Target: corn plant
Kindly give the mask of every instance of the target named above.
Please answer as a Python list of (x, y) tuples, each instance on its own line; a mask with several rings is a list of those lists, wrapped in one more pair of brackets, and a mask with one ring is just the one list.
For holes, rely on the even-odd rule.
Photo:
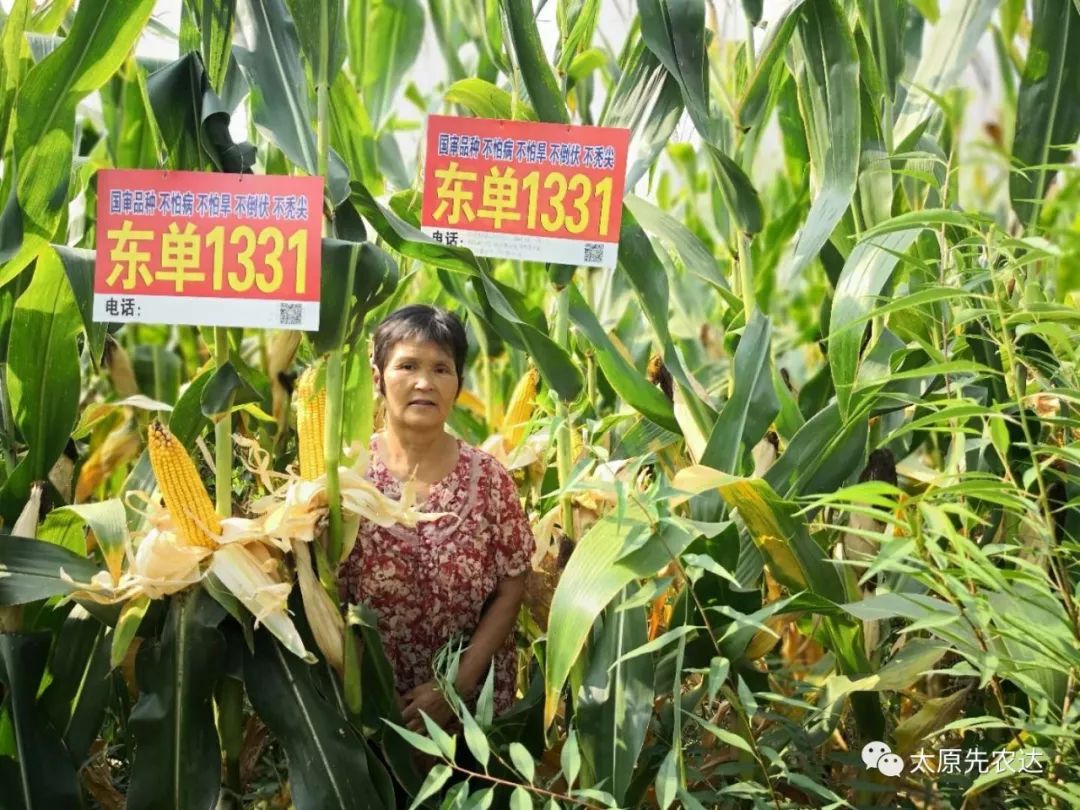
[[(1076, 739), (1080, 636), (1077, 542), (1080, 183), (1073, 160), (1080, 131), (1080, 4), (1057, 0), (794, 0), (766, 19), (762, 2), (567, 0), (183, 0), (179, 31), (162, 31), (149, 0), (13, 1), (0, 19), (0, 600), (0, 806), (21, 807), (477, 807), (1072, 806), (1080, 801)], [(450, 644), (437, 665), (462, 732), (405, 730), (372, 613), (342, 602), (336, 575), (361, 521), (422, 521), (410, 497), (383, 499), (363, 477), (375, 414), (368, 346), (370, 327), (399, 304), (428, 301), (461, 313), (471, 336), (468, 375), (449, 428), (513, 470), (539, 542), (526, 605), (519, 617), (519, 701), (496, 718), (490, 678), (474, 703), (452, 695), (459, 648)], [(113, 167), (319, 175), (325, 178), (320, 330), (312, 334), (93, 322), (96, 170)], [(630, 128), (632, 134), (617, 269), (482, 259), (419, 231), (421, 157), (412, 134), (429, 112)], [(1003, 89), (991, 121), (977, 118), (965, 72), (974, 62)], [(133, 48), (147, 30), (176, 42), (176, 60), (142, 57)], [(863, 748), (883, 742), (904, 762), (902, 773), (866, 767)], [(441, 79), (417, 61), (425, 36), (438, 45)], [(1026, 767), (995, 769), (971, 752), (1008, 754)], [(537, 17), (555, 16), (555, 49), (544, 49)], [(631, 19), (623, 42), (613, 41), (611, 19)], [(230, 124), (240, 109), (249, 125), (243, 141)]]

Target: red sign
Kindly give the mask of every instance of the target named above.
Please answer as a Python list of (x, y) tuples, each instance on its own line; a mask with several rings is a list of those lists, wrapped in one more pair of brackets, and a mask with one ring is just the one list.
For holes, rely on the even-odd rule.
[(319, 313), (323, 180), (319, 177), (266, 176), (150, 170), (103, 170), (98, 173), (97, 242), (93, 312), (95, 321), (188, 324), (317, 330)]
[(478, 255), (579, 265), (613, 267), (616, 262), (630, 130), (622, 129), (430, 115), (428, 119), (424, 190), (421, 229), (442, 243), (466, 246)]

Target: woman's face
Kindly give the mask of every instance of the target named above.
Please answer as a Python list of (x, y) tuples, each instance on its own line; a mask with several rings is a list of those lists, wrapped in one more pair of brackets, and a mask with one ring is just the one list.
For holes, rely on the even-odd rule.
[(443, 347), (431, 341), (405, 340), (392, 345), (381, 376), (377, 367), (373, 372), (376, 391), (381, 381), (385, 386), (384, 397), (388, 419), (407, 427), (432, 428), (445, 424), (458, 391), (458, 379), (453, 358)]

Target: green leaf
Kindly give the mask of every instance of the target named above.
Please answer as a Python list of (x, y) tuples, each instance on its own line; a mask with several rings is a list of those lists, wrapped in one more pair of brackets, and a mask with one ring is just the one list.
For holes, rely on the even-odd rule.
[[(669, 522), (653, 528), (638, 505), (628, 505), (623, 514), (611, 513), (592, 526), (578, 542), (552, 597), (548, 623), (547, 665), (545, 672), (546, 703), (544, 724), (549, 725), (553, 718), (558, 695), (582, 649), (595, 619), (616, 594), (633, 579), (651, 576), (682, 552), (693, 538), (687, 533)], [(635, 549), (624, 556), (621, 550), (629, 543), (635, 543)]]
[(1013, 140), (1013, 156), (1016, 166), (1010, 176), (1010, 200), (1019, 220), (1029, 226), (1036, 222), (1043, 198), (1057, 171), (1053, 164), (1068, 163), (1080, 130), (1080, 106), (1076, 102), (1075, 93), (1080, 84), (1080, 8), (1052, 0), (1036, 0), (1034, 7), (1034, 22), (1017, 101), (1015, 134)]
[[(410, 744), (400, 733), (402, 721), (392, 667), (385, 654), (377, 628), (377, 619), (371, 610), (365, 606), (349, 605), (346, 616), (349, 628), (359, 628), (363, 649), (360, 678), (363, 688), (361, 714), (364, 727), (373, 729), (390, 769), (401, 784), (413, 795), (418, 791), (422, 782), (421, 774), (416, 766)], [(423, 748), (428, 753), (438, 757), (437, 747), (434, 752)]]
[(215, 368), (212, 375), (203, 388), (200, 400), (200, 407), (204, 416), (211, 417), (231, 411), (236, 406), (261, 401), (261, 397), (252, 386), (239, 372), (230, 360)]
[(424, 10), (419, 0), (369, 0), (363, 3), (350, 2), (350, 6), (365, 5), (365, 20), (362, 71), (360, 65), (353, 66), (359, 80), (361, 94), (376, 131), (380, 130), (392, 113), (396, 95), (404, 84), (403, 77), (419, 56), (424, 34)]
[(448, 780), (452, 774), (452, 769), (447, 765), (440, 763), (435, 766), (429, 773), (422, 786), (421, 789), (410, 806), (410, 810), (413, 810), (423, 804), (423, 802), (438, 792)]
[(806, 421), (790, 441), (784, 452), (765, 473), (764, 479), (784, 498), (793, 498), (809, 494), (831, 491), (842, 484), (865, 459), (868, 430), (868, 421), (865, 415), (844, 420), (835, 401)]
[(516, 770), (532, 785), (535, 778), (535, 763), (532, 756), (522, 743), (514, 741), (509, 744), (509, 754), (512, 762)]
[(686, 107), (697, 130), (708, 143), (715, 145), (719, 143), (715, 123), (710, 115), (709, 104), (708, 71), (706, 63), (705, 38), (705, 5), (703, 0), (681, 0), (677, 2), (663, 2), (659, 0), (639, 0), (638, 5), (641, 22), (641, 35), (647, 46), (679, 84)]
[(973, 55), (990, 22), (1000, 0), (970, 0), (966, 2), (949, 4), (943, 16), (934, 26), (924, 49), (922, 57), (908, 85), (909, 89), (894, 125), (893, 141), (896, 149), (902, 151), (910, 145), (904, 142), (924, 128), (937, 108), (936, 101), (950, 87), (956, 84), (962, 72)]
[(58, 508), (57, 512), (70, 512), (77, 516), (93, 533), (109, 571), (118, 579), (121, 573), (128, 534), (126, 523), (126, 515), (123, 502), (117, 498), (111, 498), (102, 502), (74, 504)]
[[(591, 787), (602, 785), (622, 804), (627, 804), (627, 794), (653, 713), (655, 672), (652, 657), (647, 655), (632, 657), (634, 652), (648, 645), (647, 615), (641, 608), (623, 611), (618, 610), (626, 595), (625, 590), (606, 612), (598, 642), (590, 650), (585, 677), (578, 694), (575, 716), (578, 733), (573, 747), (580, 745), (581, 757), (586, 765), (582, 779), (582, 784)], [(565, 752), (563, 756), (577, 758), (576, 751)], [(577, 763), (570, 763), (575, 772)]]
[(31, 5), (30, 0), (15, 0), (5, 21), (0, 36), (0, 154), (6, 150), (7, 138), (11, 113), (23, 75), (23, 51), (25, 47), (24, 35)]
[(109, 661), (110, 668), (115, 669), (121, 665), (151, 604), (149, 597), (144, 595), (130, 599), (123, 607), (113, 633)]
[(529, 792), (523, 787), (519, 785), (514, 788), (510, 798), (510, 806), (511, 810), (532, 810), (534, 805)]
[[(321, 75), (320, 71), (325, 64), (327, 78), (338, 75), (346, 58), (347, 48), (345, 37), (345, 17), (342, 0), (287, 0), (290, 14), (295, 24), (300, 43), (317, 82)], [(322, 32), (325, 28), (327, 40), (323, 41)]]
[(67, 247), (53, 244), (53, 249), (61, 261), (82, 319), (83, 330), (87, 338), (89, 348), (95, 363), (101, 360), (104, 344), (107, 324), (93, 322), (93, 281), (96, 256), (95, 251)]
[(48, 633), (23, 634), (3, 633), (0, 637), (0, 683), (5, 689), (4, 709), (13, 727), (19, 766), (15, 771), (18, 777), (13, 784), (5, 779), (4, 799), (26, 809), (80, 806), (80, 792), (75, 768), (65, 747), (61, 735), (48, 719), (38, 702), (37, 697), (49, 650), (51, 637)]
[(570, 120), (565, 101), (543, 49), (534, 14), (531, 0), (500, 0), (500, 5), (507, 22), (520, 75), (539, 120), (547, 122), (569, 124)]
[(93, 742), (99, 735), (107, 706), (114, 685), (109, 676), (109, 645), (107, 627), (77, 604), (69, 613), (60, 629), (49, 666), (49, 682), (39, 701), (55, 728), (61, 732), (72, 761), (76, 763), (84, 761)]
[(658, 807), (662, 810), (666, 810), (674, 801), (679, 785), (679, 766), (678, 762), (679, 752), (674, 749), (669, 750), (661, 764), (656, 777), (655, 784)]
[(627, 190), (633, 189), (642, 176), (651, 168), (660, 152), (667, 146), (684, 109), (678, 82), (664, 67), (639, 38), (619, 66), (619, 79), (606, 102), (599, 123), (604, 126), (629, 128), (632, 132), (628, 155), (628, 166), (625, 186)]
[(571, 728), (560, 752), (560, 764), (562, 772), (566, 780), (567, 790), (572, 790), (580, 769), (580, 755), (577, 734), (575, 730)]
[(164, 631), (159, 639), (149, 640), (140, 646), (135, 665), (140, 696), (128, 719), (136, 744), (126, 805), (132, 810), (161, 807), (214, 807), (220, 788), (221, 754), (214, 719), (213, 693), (225, 665), (225, 640), (217, 628), (225, 612), (199, 588), (172, 598)]
[(52, 240), (66, 210), (74, 150), (75, 113), (78, 103), (101, 86), (118, 70), (144, 27), (154, 5), (154, 0), (101, 0), (94, 3), (80, 3), (67, 35), (57, 48), (28, 72), (16, 100), (13, 156), (16, 169), (17, 196), (22, 217), (23, 241), (19, 253), (0, 270), (0, 286), (8, 282)]
[(462, 712), (461, 716), (466, 744), (474, 757), (486, 771), (490, 757), (490, 749), (487, 738), (466, 706), (462, 706)]
[[(318, 162), (306, 81), (300, 80), (305, 74), (301, 63), (297, 30), (281, 0), (237, 0), (237, 31), (239, 44), (233, 46), (236, 58), (252, 89), (252, 106), (256, 126), (294, 163), (310, 175), (318, 175)], [(327, 193), (332, 204), (336, 206), (348, 196), (348, 173), (339, 156), (331, 152), (329, 174), (326, 179)]]
[(79, 311), (62, 265), (54, 251), (48, 249), (39, 260), (29, 286), (15, 303), (8, 349), (7, 383), (14, 422), (29, 449), (5, 483), (0, 498), (4, 517), (12, 522), (24, 504), (33, 481), (44, 480), (63, 451), (76, 420), (81, 382), (79, 356), (75, 338), (82, 327)]
[(102, 569), (92, 561), (65, 548), (43, 541), (0, 535), (0, 605), (18, 605), (69, 593), (74, 590), (74, 586), (59, 577), (61, 568), (72, 578), (78, 582), (87, 582)]
[(392, 294), (397, 285), (399, 277), (397, 266), (387, 253), (373, 243), (367, 242), (360, 243), (328, 238), (322, 239), (322, 279), (320, 293), (320, 328), (312, 337), (313, 347), (320, 354), (342, 347), (350, 339), (350, 331), (362, 324), (367, 313)]
[(223, 91), (228, 70), (230, 65), (236, 0), (202, 0), (200, 19), (202, 54), (210, 85), (219, 94)]
[(571, 283), (570, 300), (570, 318), (588, 342), (604, 375), (615, 390), (628, 404), (653, 422), (673, 431), (679, 430), (671, 404), (660, 390), (649, 382), (638, 370), (634, 368), (616, 348), (575, 286)]
[(663, 352), (664, 363), (692, 406), (702, 411), (708, 406), (697, 397), (701, 387), (695, 385), (686, 370), (677, 343), (671, 337), (669, 325), (669, 294), (670, 290), (668, 277), (649, 239), (628, 208), (624, 206), (623, 218), (620, 230), (620, 245), (618, 266), (632, 286), (643, 311)]
[(215, 169), (235, 173), (250, 172), (256, 161), (256, 147), (249, 142), (235, 143), (229, 131), (231, 116), (228, 108), (211, 86), (210, 80), (197, 53), (192, 51), (152, 74), (146, 82), (146, 94), (161, 140), (160, 148), (166, 152), (166, 166), (177, 169)]
[(768, 34), (759, 54), (755, 69), (744, 87), (738, 105), (737, 122), (742, 129), (749, 129), (760, 124), (765, 115), (771, 79), (774, 71), (780, 63), (800, 17), (800, 8), (805, 0), (793, 0), (784, 9), (778, 18), (769, 25)]
[(854, 193), (859, 168), (861, 128), (859, 89), (859, 61), (853, 36), (837, 0), (810, 0), (803, 7), (796, 36), (792, 39), (799, 105), (809, 145), (813, 199), (810, 210), (796, 243), (787, 278), (796, 277), (813, 261), (850, 204)]
[(314, 669), (287, 651), (265, 631), (257, 632), (255, 653), (245, 652), (245, 685), (254, 709), (283, 746), (288, 760), (292, 800), (299, 810), (320, 810), (332, 808), (381, 808), (381, 802), (369, 770), (368, 743), (354, 729), (338, 708), (324, 697), (315, 679)]
[(633, 214), (638, 223), (648, 232), (671, 246), (678, 255), (686, 270), (717, 289), (730, 290), (730, 285), (720, 269), (718, 261), (698, 236), (683, 224), (680, 220), (649, 202), (634, 195), (627, 195), (624, 201), (626, 206)]
[(861, 346), (867, 317), (878, 304), (878, 298), (890, 280), (900, 257), (911, 245), (921, 229), (892, 232), (879, 238), (865, 239), (858, 243), (845, 263), (833, 297), (829, 326), (829, 363), (841, 415), (847, 416), (853, 387), (858, 373)]
[(723, 744), (737, 748), (749, 754), (754, 755), (754, 751), (751, 745), (744, 739), (738, 735), (730, 731), (725, 730), (697, 715), (692, 715), (694, 720), (704, 729), (719, 740)]
[(441, 752), (438, 746), (429, 738), (414, 732), (387, 719), (385, 723), (389, 726), (407, 742), (418, 750), (431, 756), (438, 757), (442, 756)]
[[(332, 147), (341, 155), (351, 175), (379, 194), (382, 189), (382, 177), (378, 167), (377, 146), (371, 121), (361, 99), (345, 71), (337, 73), (331, 85), (329, 105)], [(350, 9), (362, 4), (352, 3)]]
[(864, 29), (875, 59), (877, 71), (881, 76), (888, 100), (895, 100), (898, 81), (903, 72), (905, 57), (903, 42), (906, 26), (906, 3), (902, 0), (860, 0), (860, 22)]
[(756, 310), (740, 340), (734, 359), (734, 391), (718, 416), (701, 459), (702, 464), (730, 473), (739, 472), (740, 448), (747, 454), (762, 438), (780, 409), (771, 378), (771, 320)]
[[(504, 119), (509, 120), (513, 118), (513, 102), (508, 92), (487, 81), (477, 78), (468, 78), (456, 82), (447, 89), (444, 95), (445, 102), (462, 105), (477, 117)], [(536, 120), (536, 114), (528, 105), (518, 102), (518, 118), (525, 120)]]

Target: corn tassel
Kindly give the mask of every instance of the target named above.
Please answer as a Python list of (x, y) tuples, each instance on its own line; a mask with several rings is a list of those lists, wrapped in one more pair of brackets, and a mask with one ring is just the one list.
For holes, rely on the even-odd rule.
[(308, 367), (298, 379), (295, 391), (295, 399), (297, 410), (297, 429), (301, 479), (311, 481), (325, 473), (325, 459), (323, 441), (325, 428), (326, 394), (325, 388), (316, 389), (316, 367)]
[(220, 520), (192, 459), (180, 442), (159, 421), (150, 425), (148, 443), (151, 464), (168, 509), (177, 527), (179, 536), (185, 544), (214, 548), (218, 544), (211, 533), (221, 534)]
[(507, 450), (513, 449), (518, 446), (525, 437), (535, 404), (539, 378), (539, 370), (532, 366), (514, 388), (503, 424), (503, 433)]

